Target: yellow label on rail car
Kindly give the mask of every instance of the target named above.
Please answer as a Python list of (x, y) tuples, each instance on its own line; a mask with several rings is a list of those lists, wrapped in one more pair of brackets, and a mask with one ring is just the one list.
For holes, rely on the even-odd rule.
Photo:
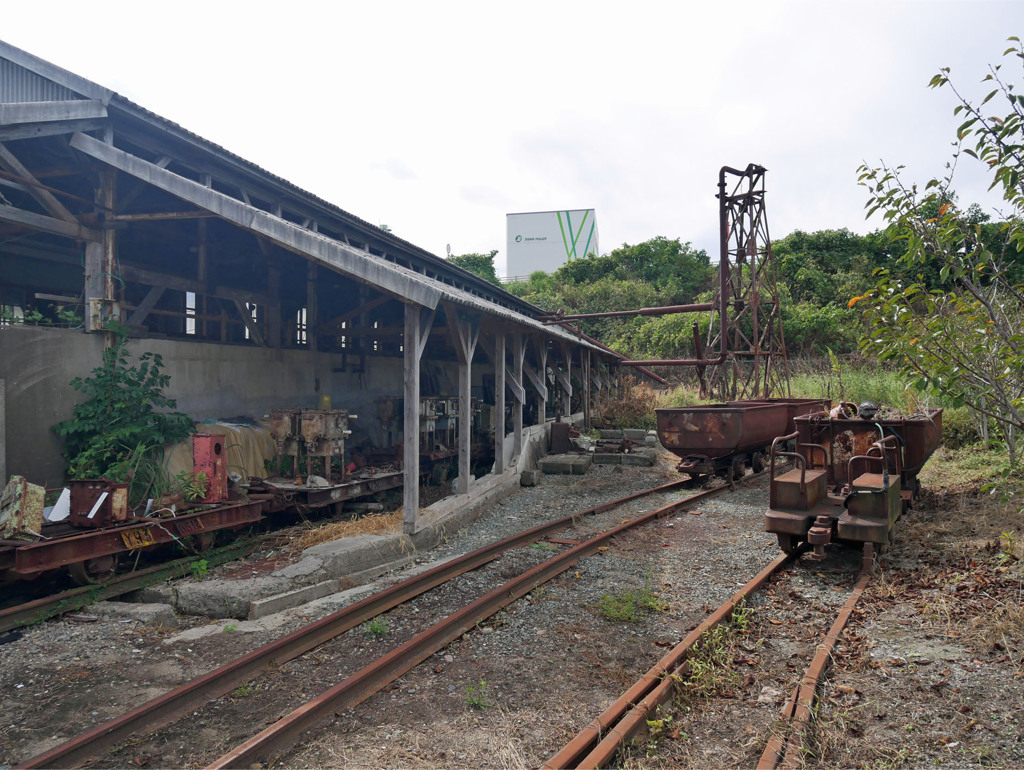
[(122, 540), (127, 548), (132, 549), (139, 548), (156, 544), (150, 527), (143, 527), (145, 528), (129, 529), (120, 533)]

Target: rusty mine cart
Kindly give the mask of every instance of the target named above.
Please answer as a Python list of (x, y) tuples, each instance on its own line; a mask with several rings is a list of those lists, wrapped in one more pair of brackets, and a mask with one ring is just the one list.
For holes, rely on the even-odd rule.
[[(941, 441), (943, 409), (931, 409), (916, 417), (891, 419), (873, 419), (873, 415), (835, 418), (824, 412), (795, 418), (795, 432), (775, 439), (770, 452), (770, 507), (766, 515), (766, 531), (776, 533), (781, 549), (795, 554), (803, 541), (812, 546), (817, 557), (824, 558), (824, 546), (834, 541), (863, 544), (864, 569), (873, 569), (875, 555), (887, 551), (897, 519), (910, 506), (921, 488), (917, 475)], [(781, 474), (776, 473), (777, 460), (791, 459), (795, 467)], [(797, 442), (794, 451), (786, 451), (782, 445), (787, 441)]]

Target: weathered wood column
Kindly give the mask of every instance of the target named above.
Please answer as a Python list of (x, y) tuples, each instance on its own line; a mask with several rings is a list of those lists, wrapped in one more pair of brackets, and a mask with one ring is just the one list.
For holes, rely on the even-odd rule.
[(471, 470), (472, 424), (471, 383), (472, 361), (479, 335), (479, 321), (474, 322), (460, 317), (455, 307), (449, 304), (444, 307), (453, 344), (458, 358), (459, 417), (458, 428), (458, 476), (456, 486), (456, 494), (467, 494), (472, 477)]
[(537, 396), (537, 425), (544, 425), (546, 420), (546, 408), (548, 393), (546, 382), (547, 356), (546, 340), (542, 337), (533, 337), (533, 344), (537, 366), (535, 370), (528, 362), (524, 366), (524, 371), (535, 389)]
[(404, 530), (408, 535), (416, 531), (419, 513), (419, 439), (420, 417), (420, 361), (433, 321), (434, 312), (413, 304), (406, 304), (404, 312), (404, 407), (403, 456), (404, 486), (403, 490)]
[(494, 339), (494, 361), (495, 413), (494, 417), (495, 429), (495, 474), (504, 473), (505, 467), (504, 457), (505, 413), (506, 362), (505, 358), (506, 342), (504, 333), (497, 333)]
[(524, 337), (521, 333), (515, 333), (512, 339), (512, 357), (513, 361), (512, 380), (509, 384), (514, 396), (513, 419), (513, 461), (517, 462), (521, 455), (523, 442), (523, 414), (525, 403), (525, 389), (523, 385), (523, 374), (525, 350)]
[(583, 382), (583, 400), (584, 422), (584, 429), (589, 432), (591, 428), (591, 380), (592, 352), (588, 349), (581, 349), (581, 375)]
[(559, 372), (558, 378), (562, 386), (562, 411), (564, 419), (568, 422), (571, 421), (571, 408), (572, 386), (571, 378), (572, 358), (572, 347), (566, 343), (561, 345), (564, 372)]

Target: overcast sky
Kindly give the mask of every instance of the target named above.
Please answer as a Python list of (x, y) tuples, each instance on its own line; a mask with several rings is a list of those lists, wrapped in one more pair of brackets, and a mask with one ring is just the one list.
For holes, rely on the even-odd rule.
[[(720, 166), (766, 166), (771, 235), (844, 227), (863, 233), (880, 225), (864, 219), (865, 192), (856, 182), (859, 163), (900, 162), (920, 182), (944, 171), (956, 125), (952, 92), (926, 88), (930, 77), (944, 66), (967, 94), (982, 95), (987, 63), (1000, 62), (1007, 36), (1024, 34), (1024, 2), (702, 2), (364, 2), (106, 2), (100, 5), (50, 0), (45, 3), (5, 3), (0, 38), (111, 89), (329, 201), (438, 255), (498, 250), (499, 273), (504, 272), (505, 213), (574, 208), (596, 208), (602, 252), (659, 235), (690, 241), (717, 259), (717, 174)], [(992, 203), (984, 176), (960, 165), (961, 201)], [(1006, 62), (1017, 83), (1021, 69)]]

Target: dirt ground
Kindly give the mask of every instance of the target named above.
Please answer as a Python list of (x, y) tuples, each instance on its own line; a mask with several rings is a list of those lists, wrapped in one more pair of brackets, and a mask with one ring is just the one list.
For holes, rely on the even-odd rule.
[[(618, 537), (609, 548), (533, 591), (354, 708), (341, 712), (271, 763), (273, 767), (537, 768), (778, 552), (772, 536), (762, 532), (767, 486), (755, 480), (733, 492)], [(814, 736), (804, 759), (807, 767), (1024, 767), (1024, 579), (1020, 501), (1002, 503), (968, 485), (930, 491), (902, 521), (896, 540), (843, 636), (821, 694)], [(172, 626), (114, 620), (85, 623), (61, 620), (26, 629), (22, 637), (0, 646), (0, 764), (14, 764), (338, 607), (327, 599), (256, 624), (180, 617)], [(649, 723), (649, 740), (626, 749), (616, 764), (630, 768), (753, 767), (777, 723), (778, 712), (855, 581), (860, 551), (834, 547), (824, 563), (803, 558), (752, 600), (732, 625), (704, 643), (693, 674), (684, 680), (675, 701)], [(544, 543), (520, 549), (335, 640), (197, 711), (181, 723), (136, 740), (93, 763), (93, 767), (203, 767), (239, 741), (425, 628), (445, 612), (482, 594), (565, 545)], [(663, 481), (673, 474), (668, 461), (659, 468), (594, 467), (586, 477), (545, 477), (540, 486), (518, 492), (423, 560), (441, 559), (551, 518)], [(638, 513), (681, 499), (676, 493), (654, 496), (581, 523), (559, 536), (580, 539)]]

